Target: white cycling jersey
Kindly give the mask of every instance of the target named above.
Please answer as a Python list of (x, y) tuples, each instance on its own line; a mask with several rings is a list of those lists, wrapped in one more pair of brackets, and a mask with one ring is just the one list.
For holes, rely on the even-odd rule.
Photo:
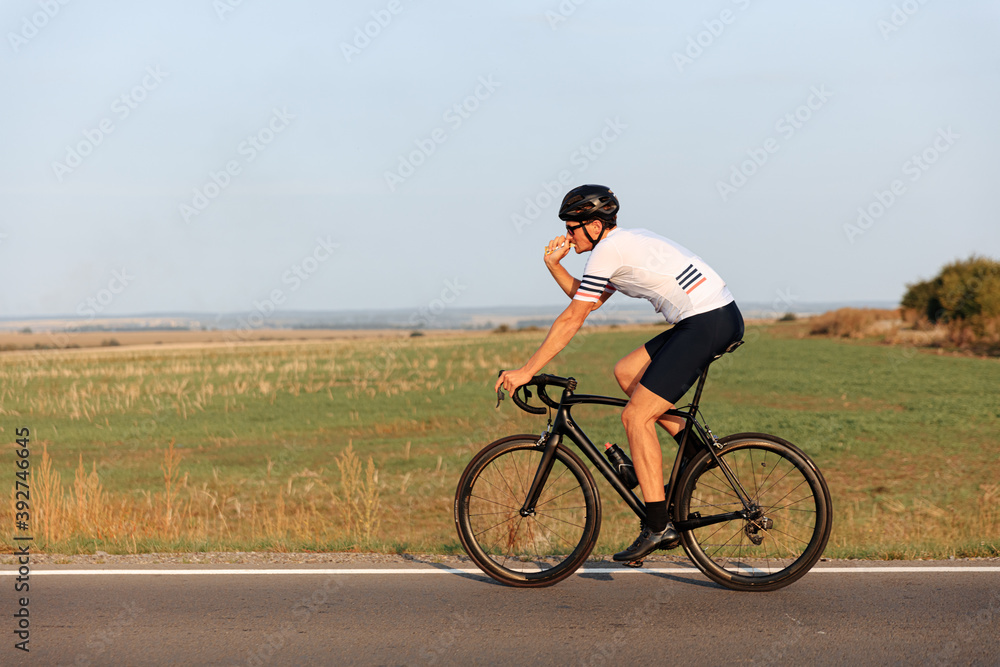
[(574, 300), (597, 302), (604, 291), (618, 291), (628, 296), (648, 299), (668, 323), (674, 324), (688, 317), (714, 310), (731, 303), (734, 299), (722, 278), (699, 257), (679, 244), (645, 229), (624, 229), (616, 227), (609, 231), (592, 251)]

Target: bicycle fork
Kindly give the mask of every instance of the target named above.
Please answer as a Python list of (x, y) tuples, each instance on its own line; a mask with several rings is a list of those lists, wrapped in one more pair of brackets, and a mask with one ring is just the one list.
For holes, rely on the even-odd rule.
[(525, 517), (534, 515), (537, 502), (550, 474), (557, 449), (562, 439), (562, 433), (553, 433), (549, 429), (540, 435), (538, 445), (540, 446), (544, 443), (543, 455), (523, 504), (519, 511), (520, 516)]

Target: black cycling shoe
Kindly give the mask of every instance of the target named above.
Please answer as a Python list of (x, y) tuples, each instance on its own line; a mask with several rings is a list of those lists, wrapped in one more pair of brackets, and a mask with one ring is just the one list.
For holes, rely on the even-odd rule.
[(670, 550), (675, 549), (681, 545), (681, 540), (679, 535), (675, 540), (665, 540), (658, 545), (657, 549), (662, 550)]
[(615, 554), (612, 560), (620, 562), (625, 562), (637, 560), (646, 556), (660, 547), (661, 543), (671, 543), (679, 540), (679, 535), (670, 522), (662, 531), (655, 532), (644, 526), (633, 544), (623, 551)]

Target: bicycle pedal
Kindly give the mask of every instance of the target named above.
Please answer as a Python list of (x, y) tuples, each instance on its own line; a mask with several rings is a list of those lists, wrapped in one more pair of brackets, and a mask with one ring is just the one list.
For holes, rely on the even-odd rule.
[(637, 568), (642, 567), (644, 562), (644, 557), (636, 560), (624, 562), (623, 564), (628, 567)]

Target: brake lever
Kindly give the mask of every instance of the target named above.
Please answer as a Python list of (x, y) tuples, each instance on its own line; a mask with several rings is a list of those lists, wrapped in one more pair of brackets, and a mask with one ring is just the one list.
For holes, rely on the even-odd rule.
[[(505, 397), (503, 393), (503, 389), (502, 386), (497, 388), (497, 403), (494, 409), (499, 409), (500, 405), (502, 401)], [(501, 369), (498, 373), (498, 378), (505, 372)]]

